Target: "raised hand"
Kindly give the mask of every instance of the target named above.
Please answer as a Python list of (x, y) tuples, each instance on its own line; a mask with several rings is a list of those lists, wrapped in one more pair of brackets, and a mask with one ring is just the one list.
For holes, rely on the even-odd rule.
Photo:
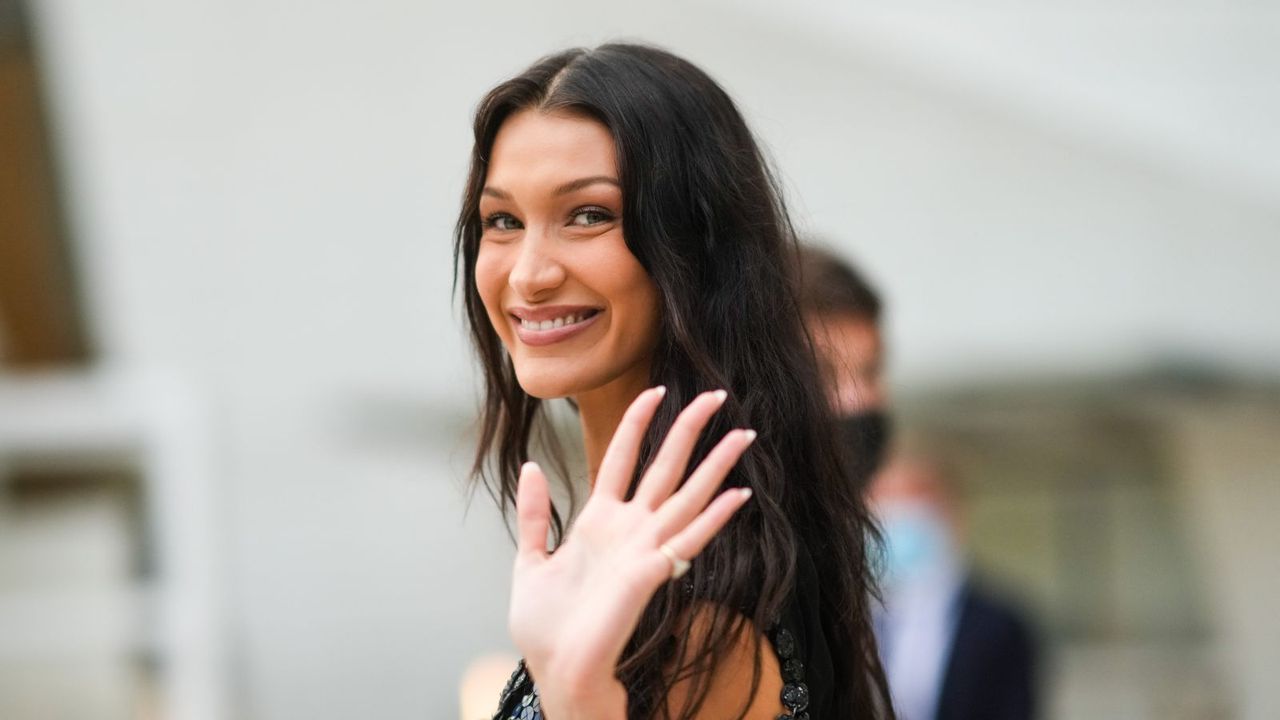
[(534, 462), (523, 466), (517, 494), (518, 550), (514, 568), (509, 622), (511, 634), (540, 689), (544, 713), (553, 720), (623, 718), (627, 696), (615, 677), (615, 668), (643, 610), (658, 588), (673, 577), (676, 560), (692, 560), (750, 496), (750, 489), (731, 489), (711, 499), (735, 463), (755, 438), (754, 430), (729, 431), (680, 487), (698, 436), (726, 397), (723, 390), (701, 394), (680, 413), (630, 502), (623, 499), (635, 468), (643, 437), (665, 391), (660, 387), (643, 391), (626, 411), (602, 460), (592, 492), (570, 531), (554, 555), (546, 551), (551, 506), (546, 478)]

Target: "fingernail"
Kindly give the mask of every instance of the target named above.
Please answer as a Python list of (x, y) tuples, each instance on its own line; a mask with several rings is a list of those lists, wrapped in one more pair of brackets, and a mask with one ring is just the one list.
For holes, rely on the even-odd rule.
[(715, 391), (714, 396), (716, 397), (717, 401), (722, 403), (726, 400), (728, 393), (722, 389)]
[(527, 472), (531, 469), (537, 470), (539, 468), (536, 462), (532, 461), (527, 461), (522, 465), (521, 470), (522, 475)]
[(659, 398), (665, 396), (666, 391), (666, 387), (662, 385), (658, 385), (654, 389)]
[(750, 443), (754, 441), (757, 436), (757, 432), (753, 430), (749, 429), (743, 432), (747, 442)]
[(753, 492), (751, 488), (744, 487), (739, 489), (739, 493), (743, 496), (743, 500), (747, 500), (752, 496)]

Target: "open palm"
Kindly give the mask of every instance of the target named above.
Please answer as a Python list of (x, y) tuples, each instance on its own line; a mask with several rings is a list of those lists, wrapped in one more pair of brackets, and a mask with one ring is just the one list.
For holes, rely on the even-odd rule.
[(550, 507), (547, 480), (535, 463), (527, 463), (522, 470), (517, 493), (518, 550), (514, 568), (509, 622), (512, 637), (545, 692), (546, 681), (570, 685), (569, 695), (592, 687), (616, 687), (615, 668), (643, 610), (658, 588), (673, 577), (673, 561), (660, 549), (664, 544), (677, 558), (690, 559), (697, 555), (751, 495), (748, 489), (729, 490), (711, 500), (730, 470), (755, 437), (753, 430), (735, 430), (727, 433), (681, 486), (690, 456), (703, 427), (726, 399), (723, 391), (703, 393), (680, 413), (631, 500), (624, 499), (646, 431), (665, 389), (655, 387), (640, 394), (625, 414), (607, 450), (588, 501), (555, 554), (546, 552)]

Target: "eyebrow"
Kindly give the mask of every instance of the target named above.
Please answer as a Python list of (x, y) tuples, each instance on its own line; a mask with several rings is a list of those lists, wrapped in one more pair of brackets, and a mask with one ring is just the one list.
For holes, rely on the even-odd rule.
[(620, 182), (615, 178), (607, 176), (591, 176), (572, 181), (558, 186), (552, 193), (556, 195), (562, 195), (574, 192), (596, 184), (611, 184), (620, 189), (621, 187)]
[[(553, 195), (565, 195), (596, 184), (610, 184), (621, 189), (621, 184), (617, 179), (609, 176), (590, 176), (571, 181), (556, 187), (553, 191)], [(511, 200), (512, 196), (507, 192), (498, 188), (486, 185), (482, 190), (482, 194), (504, 200)]]

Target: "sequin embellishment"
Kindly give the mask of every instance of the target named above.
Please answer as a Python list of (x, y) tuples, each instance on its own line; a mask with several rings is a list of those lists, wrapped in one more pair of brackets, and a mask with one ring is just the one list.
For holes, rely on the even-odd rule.
[[(505, 686), (500, 699), (498, 711), (494, 716), (494, 720), (543, 720), (543, 715), (541, 710), (539, 690), (528, 673), (525, 664), (522, 658)], [(512, 704), (515, 695), (522, 692), (519, 701)], [(511, 704), (511, 709), (507, 712), (507, 706)]]
[(775, 626), (773, 637), (774, 645), (782, 664), (782, 672), (785, 683), (781, 693), (781, 702), (788, 709), (788, 714), (778, 716), (777, 720), (809, 720), (808, 708), (809, 700), (809, 690), (804, 681), (804, 664), (796, 655), (796, 640), (787, 628)]

